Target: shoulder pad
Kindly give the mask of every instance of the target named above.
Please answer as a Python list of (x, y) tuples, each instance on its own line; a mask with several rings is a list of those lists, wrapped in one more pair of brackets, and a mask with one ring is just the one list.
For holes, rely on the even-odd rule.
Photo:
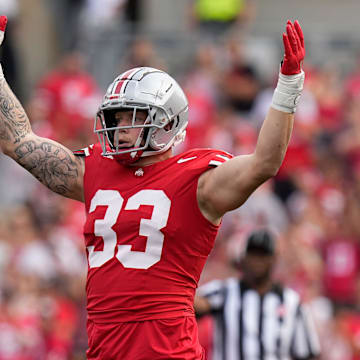
[(208, 165), (209, 166), (211, 166), (215, 167), (220, 165), (233, 158), (233, 155), (230, 154), (222, 151), (218, 151), (211, 154), (211, 156)]
[(74, 150), (73, 153), (76, 157), (77, 156), (85, 157), (90, 155), (90, 151), (92, 150), (93, 146), (94, 145), (90, 145), (90, 146), (83, 148), (84, 149)]

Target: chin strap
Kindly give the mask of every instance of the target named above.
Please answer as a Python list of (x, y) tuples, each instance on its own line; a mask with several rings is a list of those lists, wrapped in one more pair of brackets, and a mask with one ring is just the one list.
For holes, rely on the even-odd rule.
[[(143, 150), (134, 150), (136, 151), (128, 152), (126, 153), (113, 155), (114, 159), (120, 163), (124, 165), (129, 165), (135, 162), (142, 156), (143, 152)], [(135, 143), (134, 146), (135, 149), (139, 147), (140, 147), (141, 143), (143, 139), (144, 129), (141, 129), (141, 130)], [(119, 130), (116, 130), (114, 136), (114, 142), (115, 150), (119, 152)]]

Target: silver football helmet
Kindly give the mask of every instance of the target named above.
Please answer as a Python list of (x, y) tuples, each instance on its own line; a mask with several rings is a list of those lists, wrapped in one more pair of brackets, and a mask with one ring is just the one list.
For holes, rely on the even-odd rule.
[[(98, 136), (103, 149), (103, 155), (112, 156), (119, 161), (125, 163), (133, 163), (141, 157), (148, 156), (164, 152), (171, 147), (184, 140), (188, 121), (188, 101), (182, 89), (174, 79), (163, 71), (148, 67), (139, 67), (127, 71), (117, 77), (109, 86), (97, 113), (94, 131)], [(130, 128), (142, 128), (133, 148), (123, 148), (116, 140), (119, 131)], [(119, 110), (133, 110), (132, 125), (124, 126), (119, 126), (114, 115)], [(147, 111), (146, 119), (141, 125), (136, 120), (136, 111)]]

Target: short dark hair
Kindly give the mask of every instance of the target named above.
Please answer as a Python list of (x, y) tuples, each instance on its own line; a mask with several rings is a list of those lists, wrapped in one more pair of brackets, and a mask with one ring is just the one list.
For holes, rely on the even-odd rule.
[(260, 229), (262, 230), (257, 230), (253, 232), (248, 236), (245, 249), (245, 254), (250, 252), (254, 252), (261, 253), (265, 255), (275, 255), (275, 241), (273, 235), (266, 229)]

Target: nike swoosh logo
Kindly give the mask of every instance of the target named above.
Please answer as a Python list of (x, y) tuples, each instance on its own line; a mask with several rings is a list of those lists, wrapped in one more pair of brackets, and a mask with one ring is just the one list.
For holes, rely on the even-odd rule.
[(181, 163), (183, 163), (194, 159), (198, 157), (196, 156), (192, 156), (194, 157), (185, 158), (181, 158), (176, 162), (180, 164)]

